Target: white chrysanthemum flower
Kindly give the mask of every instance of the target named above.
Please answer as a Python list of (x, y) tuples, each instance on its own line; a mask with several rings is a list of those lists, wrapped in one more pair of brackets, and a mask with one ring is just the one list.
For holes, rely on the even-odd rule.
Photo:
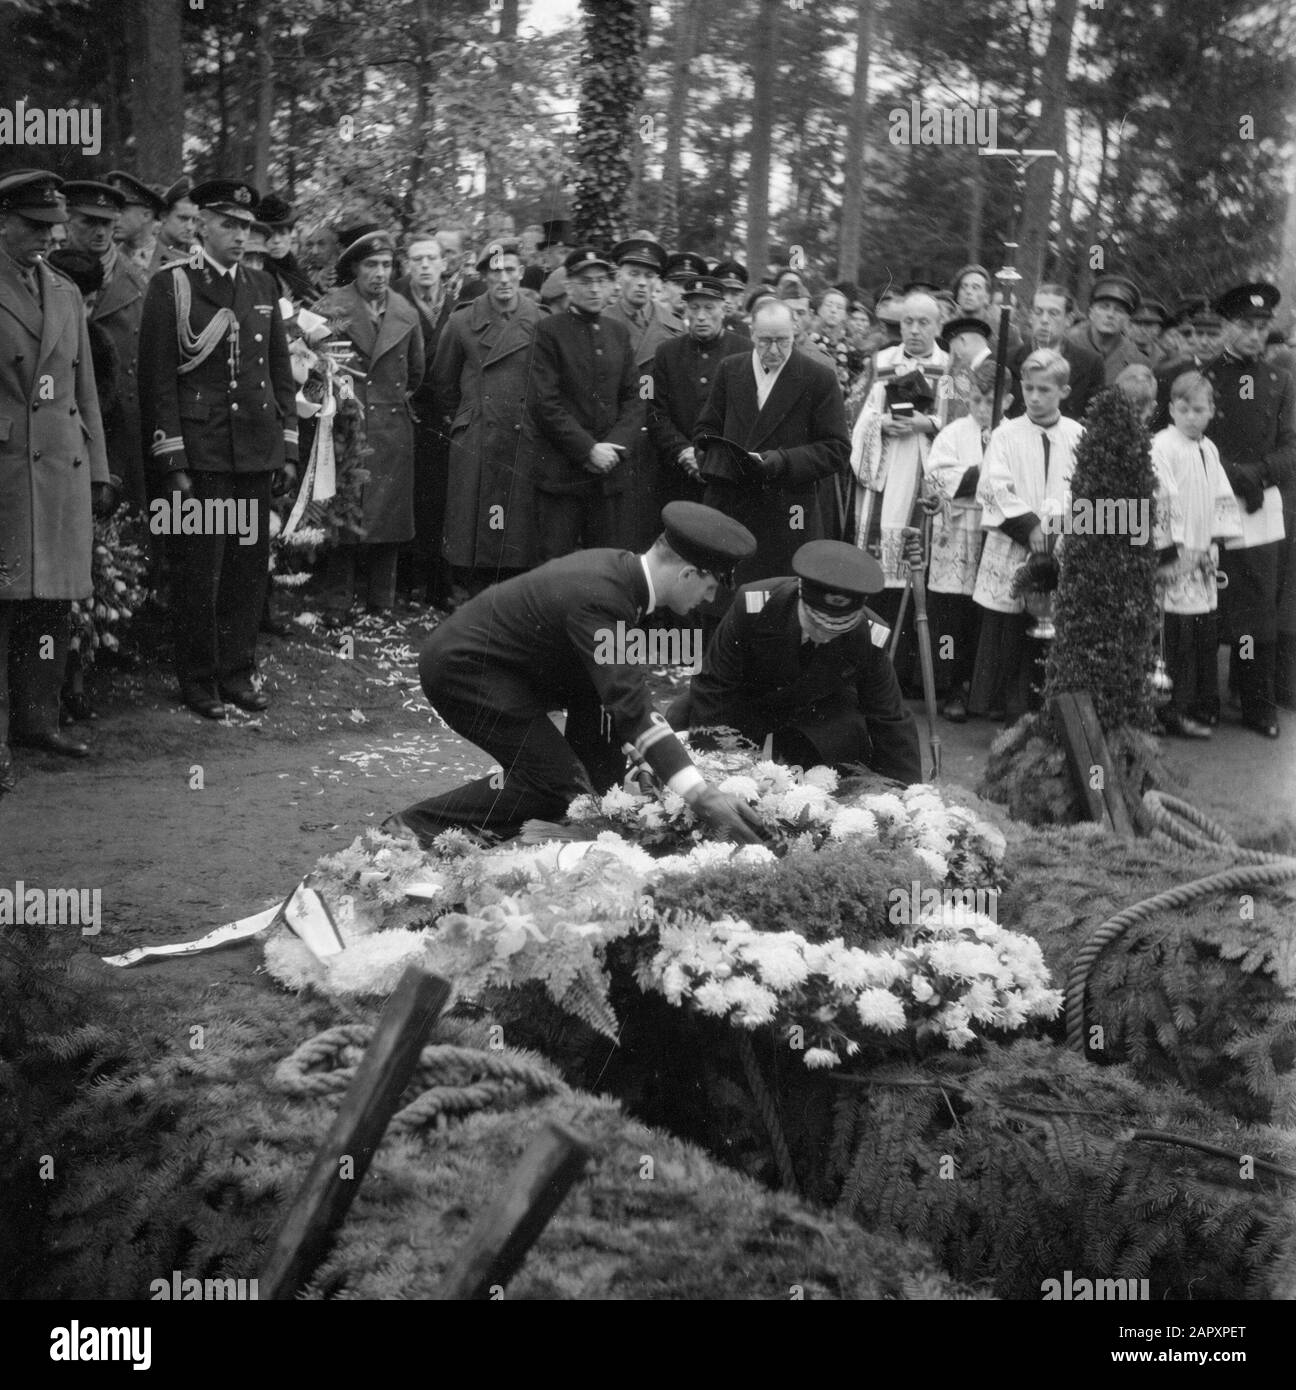
[(894, 826), (908, 824), (908, 811), (899, 797), (891, 793), (883, 793), (862, 798), (859, 805), (870, 812), (889, 828)]
[(671, 1004), (678, 1006), (688, 989), (688, 980), (685, 972), (678, 962), (670, 962), (661, 973), (659, 985), (661, 991)]
[(959, 1050), (975, 1040), (975, 1034), (969, 1026), (970, 1015), (965, 1005), (959, 1001), (945, 1006), (936, 1016), (936, 1024), (944, 1033), (951, 1048)]
[(828, 793), (823, 788), (810, 785), (794, 785), (786, 790), (778, 800), (778, 815), (792, 821), (808, 809), (812, 820), (826, 820), (831, 814)]
[(870, 988), (861, 992), (856, 1001), (857, 1014), (865, 1026), (875, 1028), (886, 1034), (902, 1031), (906, 1026), (907, 1022), (903, 1006), (900, 1000), (888, 990), (880, 988)]
[(911, 992), (916, 1002), (925, 1003), (933, 999), (935, 992), (930, 982), (925, 975), (917, 974), (911, 978), (910, 985)]
[(802, 778), (803, 784), (818, 787), (831, 794), (836, 791), (839, 780), (836, 770), (828, 766), (818, 765), (805, 771)]
[(777, 991), (784, 991), (804, 983), (810, 972), (801, 950), (802, 939), (795, 933), (758, 934), (756, 939), (743, 945), (740, 949), (741, 959), (755, 966), (763, 983)]
[(600, 807), (604, 816), (613, 816), (620, 812), (628, 812), (637, 809), (644, 799), (630, 793), (620, 786), (614, 786), (603, 795), (600, 801)]
[(661, 793), (661, 805), (668, 817), (674, 817), (680, 814), (685, 808), (686, 804), (684, 798), (667, 786)]
[(862, 808), (846, 807), (838, 811), (832, 821), (829, 833), (831, 839), (842, 840), (853, 837), (863, 837), (876, 840), (878, 833), (878, 823), (873, 813)]
[(734, 1021), (743, 1027), (754, 1028), (769, 1024), (773, 1019), (777, 1009), (777, 998), (773, 991), (762, 986), (755, 981), (742, 977), (736, 977), (728, 982), (727, 993), (736, 1010)]
[(793, 777), (788, 768), (771, 760), (765, 760), (757, 763), (753, 769), (752, 774), (763, 792), (784, 792), (793, 784)]
[(705, 981), (694, 990), (693, 999), (699, 1009), (706, 1014), (720, 1016), (727, 1014), (731, 1006), (729, 994), (724, 985), (716, 981)]
[(822, 1069), (831, 1068), (839, 1065), (839, 1059), (832, 1049), (813, 1047), (805, 1051), (803, 1059), (805, 1067), (812, 1069)]
[(960, 1001), (967, 1010), (972, 1020), (986, 1024), (993, 1024), (1000, 1015), (996, 991), (993, 985), (986, 979), (976, 979), (970, 986)]
[(742, 775), (732, 775), (719, 782), (717, 789), (722, 793), (737, 796), (749, 803), (754, 803), (759, 799), (760, 791), (757, 782), (753, 777)]
[(567, 819), (571, 821), (580, 821), (597, 818), (602, 814), (599, 799), (589, 794), (582, 794), (574, 799), (569, 805), (567, 811)]
[(760, 866), (778, 863), (777, 857), (770, 849), (763, 845), (755, 844), (739, 846), (733, 856), (733, 863), (748, 866)]
[(949, 868), (947, 859), (944, 855), (933, 849), (921, 845), (915, 847), (914, 852), (918, 858), (922, 860), (936, 878), (942, 880), (947, 876)]

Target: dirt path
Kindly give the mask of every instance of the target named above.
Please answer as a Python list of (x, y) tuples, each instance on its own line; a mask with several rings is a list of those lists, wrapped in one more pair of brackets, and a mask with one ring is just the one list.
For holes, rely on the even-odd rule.
[[(269, 642), (264, 672), (275, 703), (265, 717), (214, 726), (175, 704), (165, 674), (98, 676), (102, 716), (91, 733), (95, 756), (78, 764), (40, 753), (19, 752), (20, 791), (0, 801), (0, 885), (102, 888), (104, 930), (95, 946), (105, 953), (141, 943), (189, 938), (283, 897), (321, 854), (337, 850), (401, 805), (487, 771), (490, 760), (436, 724), (417, 689), (414, 650), (428, 623), (414, 618), (399, 628), (355, 632), (354, 660), (338, 655), (343, 639), (318, 637)], [(1296, 718), (1289, 717), (1285, 737), (1272, 744), (1228, 723), (1210, 744), (1170, 743), (1168, 756), (1197, 804), (1242, 836), (1296, 815)], [(990, 743), (1002, 726), (975, 722), (956, 727), (940, 721), (945, 781), (976, 785)], [(926, 761), (926, 723), (917, 707)]]

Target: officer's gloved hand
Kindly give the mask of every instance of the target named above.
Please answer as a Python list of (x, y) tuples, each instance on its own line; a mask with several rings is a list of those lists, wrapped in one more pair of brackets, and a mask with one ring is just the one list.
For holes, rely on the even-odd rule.
[(168, 494), (178, 492), (183, 501), (193, 495), (193, 485), (189, 474), (183, 470), (177, 470), (170, 473), (168, 479)]
[(286, 463), (283, 468), (275, 470), (272, 476), (271, 487), (271, 496), (276, 497), (281, 497), (287, 494), (295, 484), (297, 479), (297, 471), (294, 465)]
[(1260, 510), (1263, 504), (1264, 488), (1259, 469), (1253, 465), (1237, 465), (1228, 473), (1229, 481), (1234, 491), (1243, 502), (1247, 513), (1254, 513)]
[(721, 792), (708, 784), (699, 789), (689, 800), (690, 808), (715, 834), (717, 838), (749, 844), (763, 844), (767, 838), (763, 824), (755, 811), (737, 796)]

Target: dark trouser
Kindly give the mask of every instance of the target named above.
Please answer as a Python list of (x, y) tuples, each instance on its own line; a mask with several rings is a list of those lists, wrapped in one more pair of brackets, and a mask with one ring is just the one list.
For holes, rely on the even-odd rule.
[(1296, 710), (1296, 634), (1279, 633), (1276, 645), (1275, 695), (1278, 704), (1289, 710)]
[[(1232, 644), (1230, 656), (1230, 684), (1235, 682), (1244, 722), (1255, 725), (1268, 725), (1275, 722), (1277, 710), (1275, 695), (1276, 642), (1249, 642), (1246, 638)], [(1242, 649), (1245, 642), (1249, 648), (1249, 654), (1244, 657)]]
[[(905, 616), (898, 643), (894, 648), (893, 667), (902, 689), (907, 692), (921, 689), (921, 670), (919, 662), (913, 596), (911, 592), (905, 607)], [(895, 626), (905, 587), (889, 587), (870, 597), (869, 606), (893, 628), (888, 641), (888, 652), (895, 637)]]
[(370, 610), (387, 612), (394, 608), (398, 559), (400, 550), (400, 543), (363, 543), (337, 546), (330, 554), (326, 565), (325, 582), (332, 594), (331, 604), (343, 612), (351, 607), (356, 598), (358, 569), (362, 563), (365, 569), (367, 606)]
[(1220, 711), (1217, 669), (1218, 659), (1218, 631), (1217, 614), (1212, 612), (1198, 615), (1164, 614), (1164, 644), (1166, 668), (1173, 684), (1166, 713), (1206, 722), (1218, 719)]
[(449, 453), (448, 442), (432, 422), (435, 417), (432, 403), (424, 393), (414, 402), (421, 421), (415, 431), (415, 463), (413, 484), (414, 538), (408, 545), (413, 562), (412, 575), (415, 599), (441, 605), (449, 595), (449, 567), (442, 555), (447, 508)]
[(583, 793), (605, 791), (624, 773), (625, 761), (618, 744), (608, 737), (595, 695), (575, 698), (569, 706), (566, 733), (560, 733), (546, 713), (539, 710), (529, 717), (505, 716), (486, 703), (471, 705), (437, 698), (428, 672), (421, 671), (425, 692), (448, 727), (492, 756), (500, 766), (494, 772), (445, 794), (417, 802), (401, 812), (402, 818), (420, 837), (429, 838), (452, 826), (513, 832), (528, 818), (554, 820), (563, 817), (571, 800)]
[(535, 498), (538, 544), (541, 563), (561, 557), (581, 548), (620, 547), (626, 543), (622, 524), (623, 494), (603, 495), (596, 480), (591, 480), (591, 485), (578, 492), (559, 494), (536, 491)]
[(929, 592), (927, 597), (936, 689), (938, 695), (945, 696), (959, 692), (970, 685), (974, 667), (981, 612), (970, 595), (935, 592)]
[(1038, 680), (1037, 663), (1044, 644), (1027, 636), (1027, 631), (1034, 621), (1028, 613), (1008, 614), (985, 609), (981, 615), (980, 631), (968, 705), (970, 712), (983, 716), (1003, 709), (1008, 723), (1014, 723), (1038, 703), (1031, 685)]
[(255, 671), (255, 648), (268, 582), (271, 472), (231, 473), (196, 471), (190, 474), (195, 499), (249, 500), (256, 522), (254, 543), (244, 545), (237, 533), (171, 536), (169, 550), (172, 579), (172, 606), (176, 670), (183, 693), (216, 697), (222, 689), (247, 688)]
[(16, 733), (31, 736), (59, 731), (59, 698), (68, 652), (71, 603), (67, 600), (26, 600), (0, 601), (0, 748), (8, 742), (11, 720)]

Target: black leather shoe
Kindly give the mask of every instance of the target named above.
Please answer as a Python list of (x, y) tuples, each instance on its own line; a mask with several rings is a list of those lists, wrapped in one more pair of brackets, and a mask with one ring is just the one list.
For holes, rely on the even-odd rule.
[(956, 696), (945, 704), (940, 711), (941, 715), (950, 722), (961, 724), (967, 722), (968, 712), (965, 701), (962, 696)]
[(62, 712), (68, 717), (60, 722), (74, 723), (90, 721), (97, 717), (89, 698), (84, 691), (74, 691), (63, 694), (61, 698)]
[(222, 688), (222, 696), (226, 700), (249, 712), (258, 712), (267, 709), (270, 702), (268, 696), (250, 686), (243, 687)]
[(194, 712), (205, 718), (215, 720), (225, 720), (227, 712), (225, 706), (219, 698), (207, 692), (192, 692), (185, 696), (185, 703)]
[(4, 745), (0, 743), (0, 797), (8, 792), (12, 792), (16, 789), (18, 778), (9, 749)]
[(88, 745), (67, 734), (54, 730), (35, 733), (16, 737), (12, 741), (28, 747), (36, 748), (74, 758), (86, 758), (89, 754), (90, 750)]
[(1254, 721), (1244, 719), (1243, 723), (1245, 727), (1269, 739), (1277, 739), (1280, 735), (1280, 729), (1277, 722), (1260, 720)]
[(259, 629), (261, 633), (274, 636), (283, 639), (293, 636), (296, 630), (293, 624), (276, 618), (270, 618), (262, 621)]

